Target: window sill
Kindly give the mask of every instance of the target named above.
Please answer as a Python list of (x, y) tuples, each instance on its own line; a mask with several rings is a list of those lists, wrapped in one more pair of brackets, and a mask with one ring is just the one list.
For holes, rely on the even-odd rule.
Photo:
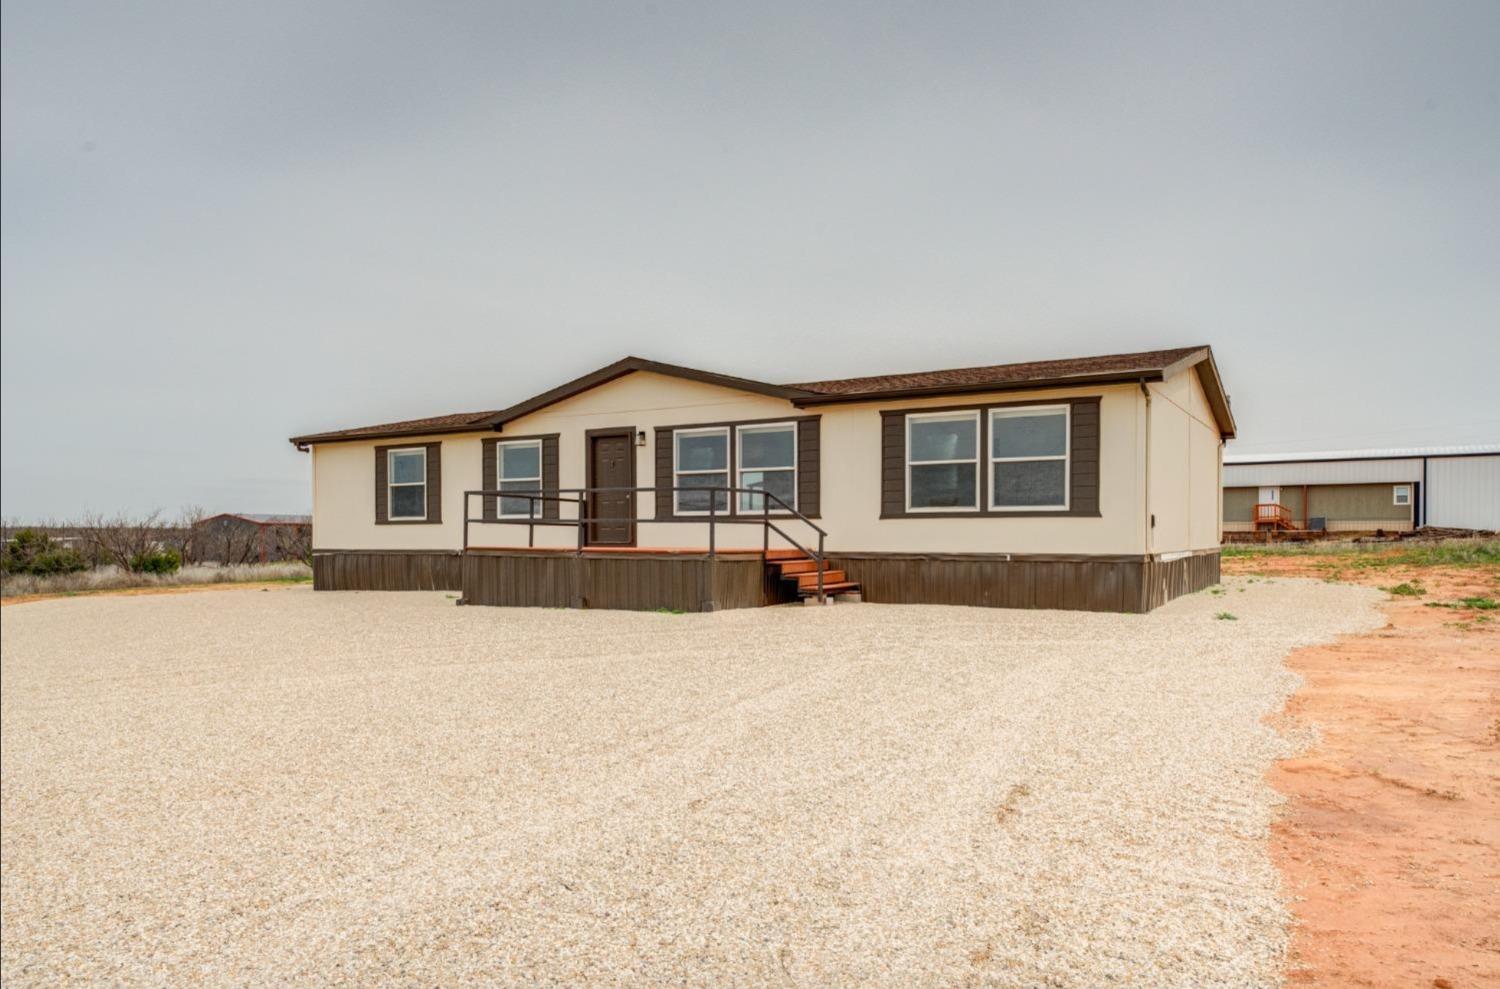
[(423, 519), (395, 519), (377, 520), (376, 525), (436, 525), (441, 524), (441, 519), (421, 518)]
[(1098, 518), (1103, 516), (1099, 511), (1085, 511), (1074, 509), (1050, 509), (1040, 510), (993, 511), (989, 510), (947, 511), (883, 512), (879, 515), (879, 519), (931, 519), (936, 518), (947, 519), (952, 518), (975, 519), (1036, 518), (1050, 517), (1055, 518)]

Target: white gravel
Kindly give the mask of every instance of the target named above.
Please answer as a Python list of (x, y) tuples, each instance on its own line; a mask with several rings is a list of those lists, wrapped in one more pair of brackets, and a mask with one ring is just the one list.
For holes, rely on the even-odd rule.
[(683, 615), (456, 608), (446, 594), (317, 593), (304, 589), (69, 599), (3, 610), (3, 838), (3, 967), (6, 986), (464, 986), (1277, 986), (1287, 927), (1265, 841), (1275, 802), (1262, 774), (1286, 746), (1263, 722), (1297, 683), (1280, 661), (1290, 648), (1380, 626), (1379, 592), (1312, 582), (1251, 580), (1185, 598), (1148, 616), (863, 605)]

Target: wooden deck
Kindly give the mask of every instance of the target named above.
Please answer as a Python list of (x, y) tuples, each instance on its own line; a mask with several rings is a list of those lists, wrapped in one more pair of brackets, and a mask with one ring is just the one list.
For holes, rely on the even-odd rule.
[(469, 604), (707, 611), (785, 603), (823, 594), (853, 595), (861, 589), (842, 572), (792, 549), (738, 549), (710, 551), (707, 547), (644, 547), (592, 546), (579, 551), (575, 548), (472, 547), (462, 556), (464, 601)]
[[(663, 556), (706, 557), (711, 553), (708, 547), (651, 547), (594, 545), (585, 547), (582, 551), (585, 556), (596, 555), (658, 557)], [(578, 555), (579, 549), (573, 547), (470, 546), (468, 552), (511, 553)], [(758, 549), (726, 549), (720, 548), (713, 551), (715, 556), (724, 557), (761, 559), (762, 551)], [(773, 560), (781, 558), (787, 554), (798, 556), (803, 555), (794, 550), (771, 550), (766, 558)]]

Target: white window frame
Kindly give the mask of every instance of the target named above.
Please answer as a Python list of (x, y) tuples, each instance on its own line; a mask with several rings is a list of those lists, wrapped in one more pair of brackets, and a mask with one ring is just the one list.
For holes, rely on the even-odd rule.
[[(985, 442), (978, 409), (926, 413), (909, 413), (905, 415), (905, 493), (906, 509), (908, 513), (977, 513), (981, 512), (980, 495), (980, 474), (983, 459), (979, 447)], [(972, 507), (948, 506), (914, 507), (912, 501), (912, 470), (914, 466), (924, 466), (974, 463), (974, 494)], [(944, 460), (927, 460), (916, 462), (912, 461), (912, 424), (917, 421), (933, 420), (961, 421), (967, 419), (974, 422), (975, 446), (973, 457)]]
[[(790, 469), (793, 476), (791, 506), (794, 511), (797, 507), (800, 474), (799, 467), (798, 426), (796, 422), (743, 423), (734, 428), (735, 435), (733, 487), (746, 488), (742, 475), (747, 472), (784, 471)], [(744, 464), (742, 437), (745, 431), (769, 431), (778, 430), (790, 431), (792, 438), (792, 457), (790, 466), (770, 468), (756, 467), (746, 468)], [(763, 515), (763, 511), (749, 508), (741, 509), (738, 496), (731, 496), (731, 511), (752, 515)], [(772, 505), (770, 514), (789, 514), (786, 510)], [(762, 499), (767, 505), (769, 500)]]
[[(989, 511), (996, 512), (1068, 511), (1070, 507), (1071, 489), (1071, 403), (1053, 405), (994, 407), (989, 412), (986, 447), (989, 493)], [(997, 504), (994, 477), (994, 465), (1004, 463), (1034, 462), (1037, 461), (1062, 461), (1064, 465), (1064, 484), (1062, 504), (1013, 506)], [(994, 457), (993, 452), (996, 420), (1004, 418), (1023, 418), (1043, 413), (1052, 414), (1062, 412), (1064, 423), (1064, 452), (1060, 455), (1005, 457)]]
[[(427, 488), (427, 450), (425, 446), (404, 448), (395, 448), (387, 450), (387, 520), (392, 521), (425, 521), (430, 514), (429, 495)], [(393, 489), (397, 487), (421, 487), (423, 491), (423, 512), (419, 515), (396, 515), (394, 508)], [(397, 482), (393, 480), (394, 476), (393, 461), (395, 455), (417, 453), (422, 456), (422, 480), (418, 482)]]
[[(503, 483), (507, 481), (535, 481), (535, 487), (538, 492), (542, 491), (543, 454), (541, 439), (525, 440), (500, 441), (496, 443), (495, 472), (495, 481), (497, 490), (503, 490)], [(534, 447), (537, 451), (538, 474), (535, 478), (527, 477), (508, 478), (504, 476), (504, 450), (508, 448)], [(504, 503), (505, 495), (499, 495), (496, 504), (497, 518), (512, 519), (541, 518), (543, 514), (543, 502), (527, 499), (529, 507), (534, 508), (534, 516), (531, 512), (515, 513), (506, 513), (500, 510)]]
[[(727, 487), (732, 486), (733, 473), (731, 428), (726, 426), (677, 429), (672, 430), (673, 484), (674, 489), (678, 487), (678, 479), (685, 475), (724, 474)], [(678, 460), (678, 436), (721, 435), (725, 438), (726, 465), (722, 468), (680, 470)], [(679, 507), (678, 496), (684, 492), (673, 490), (672, 495), (673, 515), (678, 516), (699, 516), (706, 517), (712, 514), (709, 510), (696, 511), (684, 510)], [(726, 515), (733, 513), (735, 498), (731, 495), (726, 495), (728, 504), (724, 511), (712, 513)], [(710, 503), (714, 500), (711, 494)]]
[(1412, 492), (1410, 484), (1393, 485), (1393, 506), (1408, 507), (1411, 505)]

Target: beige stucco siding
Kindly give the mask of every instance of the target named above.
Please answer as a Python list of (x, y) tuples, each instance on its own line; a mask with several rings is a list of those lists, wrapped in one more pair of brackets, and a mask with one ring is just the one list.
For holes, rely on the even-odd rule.
[[(374, 441), (321, 444), (313, 447), (313, 537), (315, 549), (459, 549), (462, 543), (462, 492), (467, 488), (479, 488), (481, 473), (481, 443), (479, 435), (436, 435)], [(442, 524), (375, 525), (375, 446), (416, 446), (430, 442), (441, 442), (442, 494)]]
[[(656, 427), (817, 415), (821, 417), (821, 524), (829, 533), (828, 548), (847, 551), (1132, 554), (1146, 553), (1144, 431), (1144, 402), (1137, 384), (1115, 385), (890, 401), (798, 409), (785, 400), (646, 372), (636, 372), (507, 424), (499, 437), (559, 433), (559, 486), (585, 486), (587, 430), (622, 426), (645, 432), (645, 444), (635, 448), (638, 485), (655, 484)], [(1100, 400), (1100, 517), (932, 518), (881, 519), (881, 411), (1098, 396)], [(431, 438), (443, 442), (443, 524), (377, 526), (374, 521), (374, 447), (396, 441), (326, 443), (314, 448), (315, 540), (319, 549), (458, 549), (462, 542), (462, 491), (481, 487), (481, 440), (494, 432)], [(1196, 375), (1189, 373), (1170, 381), (1155, 405), (1167, 418), (1152, 422), (1160, 448), (1152, 480), (1163, 489), (1157, 504), (1159, 530), (1164, 523), (1172, 534), (1155, 552), (1217, 546), (1219, 511), (1217, 431), (1210, 444), (1194, 422)], [(653, 524), (654, 497), (644, 493), (638, 500), (638, 546), (694, 547), (707, 545), (706, 524)], [(470, 531), (471, 545), (525, 546), (525, 526), (475, 524)], [(760, 547), (758, 526), (721, 526), (719, 546)], [(538, 528), (538, 546), (572, 546), (577, 539), (574, 527)], [(799, 536), (810, 531), (792, 522), (787, 529)]]
[(1150, 383), (1150, 513), (1156, 518), (1149, 537), (1150, 553), (1172, 553), (1215, 548), (1219, 543), (1221, 491), (1219, 481), (1220, 460), (1222, 449), (1219, 430), (1196, 371), (1190, 370), (1161, 382)]
[[(823, 501), (836, 548), (868, 551), (1136, 554), (1144, 552), (1141, 519), (1143, 511), (1138, 415), (1139, 393), (1135, 386), (1113, 386), (942, 398), (911, 402), (888, 402), (826, 408), (823, 421)], [(1044, 400), (1100, 396), (1100, 517), (1050, 517), (927, 519), (880, 519), (881, 477), (880, 413), (881, 409), (948, 407), (973, 403)]]

